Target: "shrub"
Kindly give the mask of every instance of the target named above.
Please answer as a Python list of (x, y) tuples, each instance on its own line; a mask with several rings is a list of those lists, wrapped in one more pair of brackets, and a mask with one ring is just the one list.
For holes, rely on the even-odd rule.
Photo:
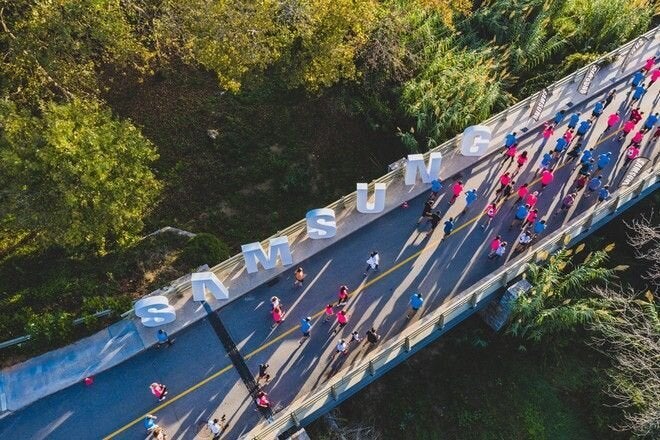
[(187, 242), (178, 260), (179, 263), (190, 269), (195, 268), (201, 265), (206, 264), (212, 266), (226, 259), (230, 256), (229, 247), (214, 235), (209, 233), (200, 233)]
[(73, 325), (73, 318), (71, 314), (66, 312), (45, 312), (43, 313), (33, 314), (29, 316), (26, 328), (26, 332), (32, 336), (31, 341), (36, 345), (41, 347), (50, 348), (67, 342), (71, 340)]

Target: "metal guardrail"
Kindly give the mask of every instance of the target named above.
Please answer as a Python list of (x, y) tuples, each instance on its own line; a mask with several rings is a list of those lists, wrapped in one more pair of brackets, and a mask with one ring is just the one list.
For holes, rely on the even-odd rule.
[(580, 215), (570, 223), (554, 232), (527, 251), (455, 297), (455, 299), (433, 311), (405, 330), (355, 367), (349, 370), (342, 375), (329, 380), (323, 388), (310, 395), (302, 397), (288, 405), (287, 413), (280, 413), (271, 423), (263, 422), (241, 437), (244, 440), (272, 440), (281, 434), (310, 420), (326, 407), (351, 395), (353, 385), (366, 385), (381, 373), (386, 371), (406, 359), (411, 351), (421, 348), (447, 331), (447, 327), (451, 327), (467, 317), (465, 313), (492, 299), (493, 294), (515, 278), (524, 274), (530, 261), (542, 261), (551, 253), (564, 246), (583, 232), (587, 231), (596, 223), (615, 212), (624, 204), (640, 194), (660, 180), (660, 165), (656, 163), (653, 168), (640, 177), (636, 185), (620, 189), (615, 193), (613, 198), (596, 205)]

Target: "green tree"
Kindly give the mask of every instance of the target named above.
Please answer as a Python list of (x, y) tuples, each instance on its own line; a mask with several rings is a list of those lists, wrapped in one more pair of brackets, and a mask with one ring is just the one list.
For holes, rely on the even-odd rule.
[(47, 104), (38, 118), (20, 110), (9, 100), (0, 101), (0, 194), (0, 222), (3, 234), (22, 234), (29, 232), (44, 245), (87, 246), (101, 252), (118, 245), (124, 245), (134, 240), (143, 227), (142, 219), (156, 199), (161, 186), (148, 166), (158, 157), (154, 147), (130, 122), (117, 120), (97, 102), (74, 99), (66, 104)]
[(530, 264), (527, 274), (527, 278), (532, 286), (530, 291), (520, 296), (515, 304), (507, 331), (516, 336), (536, 341), (562, 332), (571, 331), (580, 326), (595, 322), (610, 320), (612, 316), (604, 303), (596, 298), (581, 296), (593, 283), (610, 279), (614, 276), (616, 270), (601, 267), (608, 258), (606, 251), (591, 252), (579, 265), (573, 265), (571, 261), (572, 250), (562, 249), (550, 257), (545, 265)]
[(445, 39), (438, 43), (430, 57), (430, 61), (419, 75), (406, 83), (403, 88), (402, 101), (406, 113), (415, 119), (417, 136), (425, 137), (431, 145), (437, 144), (461, 131), (468, 126), (488, 118), (495, 109), (502, 108), (511, 101), (510, 95), (503, 89), (502, 81), (507, 77), (493, 59), (492, 52), (487, 50), (477, 51), (466, 50), (455, 46), (451, 39)]
[(115, 69), (129, 69), (145, 70), (151, 53), (132, 25), (131, 16), (135, 10), (129, 6), (131, 2), (124, 3), (117, 0), (1, 0), (0, 15), (3, 30), (0, 34), (0, 49), (3, 55), (0, 65), (1, 86), (12, 95), (12, 99), (33, 104), (42, 99), (61, 97), (71, 98), (75, 95), (97, 95), (101, 88), (98, 74), (103, 67), (111, 63)]

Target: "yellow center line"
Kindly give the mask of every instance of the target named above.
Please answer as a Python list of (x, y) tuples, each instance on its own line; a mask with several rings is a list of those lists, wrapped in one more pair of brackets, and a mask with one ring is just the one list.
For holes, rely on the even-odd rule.
[[(148, 413), (146, 413), (120, 428), (104, 438), (104, 440), (109, 440), (143, 420), (148, 414), (152, 414), (164, 408), (180, 399), (233, 368), (232, 363), (213, 374), (161, 404)], [(437, 246), (441, 243), (443, 239), (437, 239), (429, 242), (425, 248), (416, 252), (357, 288), (349, 297), (353, 297), (364, 291), (368, 287), (379, 281), (390, 274), (424, 253), (430, 251), (435, 251)], [(300, 325), (296, 325), (264, 344), (244, 356), (246, 360), (251, 358), (257, 354), (288, 336), (300, 328)], [(459, 231), (483, 217), (482, 213), (463, 223), (453, 230), (452, 234)], [(622, 129), (618, 129), (600, 140), (592, 148), (594, 149), (620, 131)], [(324, 309), (315, 313), (312, 317), (314, 319), (318, 318), (324, 313)], [(568, 165), (572, 162), (567, 162), (555, 168), (556, 171)], [(538, 182), (540, 177), (529, 182), (529, 187)], [(512, 198), (516, 194), (512, 194), (507, 198)]]

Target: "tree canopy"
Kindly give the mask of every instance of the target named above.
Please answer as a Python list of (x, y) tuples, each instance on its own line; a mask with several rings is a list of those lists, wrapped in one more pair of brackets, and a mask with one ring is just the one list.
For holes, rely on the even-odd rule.
[(70, 247), (88, 247), (103, 253), (109, 247), (126, 244), (135, 239), (142, 229), (142, 218), (156, 200), (160, 186), (149, 166), (158, 156), (154, 147), (130, 122), (118, 120), (97, 102), (76, 99), (64, 104), (50, 103), (43, 108), (40, 116), (34, 116), (16, 106), (13, 102), (6, 100), (0, 101), (0, 188), (0, 219), (3, 234), (32, 234), (45, 245), (55, 244)]

